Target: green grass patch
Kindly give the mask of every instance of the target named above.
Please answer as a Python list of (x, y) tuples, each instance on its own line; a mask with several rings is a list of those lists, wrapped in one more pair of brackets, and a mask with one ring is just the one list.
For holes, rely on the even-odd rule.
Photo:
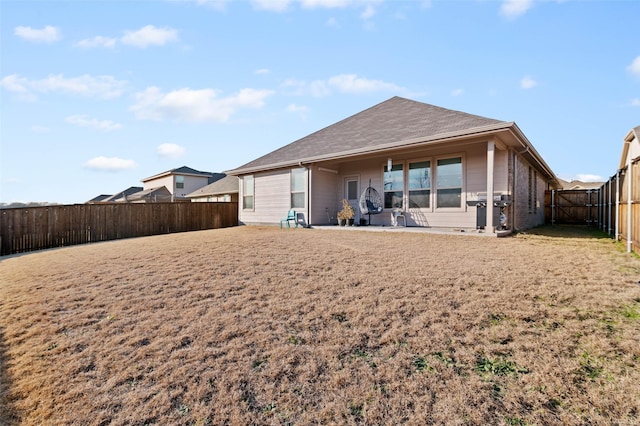
[(528, 369), (517, 365), (516, 363), (507, 359), (503, 355), (492, 359), (481, 354), (476, 360), (475, 371), (479, 374), (483, 376), (487, 375), (506, 376), (510, 375), (515, 376), (528, 373)]

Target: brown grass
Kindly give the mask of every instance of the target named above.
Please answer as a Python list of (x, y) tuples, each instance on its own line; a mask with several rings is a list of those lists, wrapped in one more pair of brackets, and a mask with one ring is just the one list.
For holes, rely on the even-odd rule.
[(244, 227), (151, 237), (60, 249), (0, 259), (0, 424), (140, 425), (145, 424), (417, 424), (513, 424), (639, 424), (640, 416), (640, 259), (622, 252), (619, 244), (583, 230), (549, 229), (504, 239), (410, 233), (383, 233)]

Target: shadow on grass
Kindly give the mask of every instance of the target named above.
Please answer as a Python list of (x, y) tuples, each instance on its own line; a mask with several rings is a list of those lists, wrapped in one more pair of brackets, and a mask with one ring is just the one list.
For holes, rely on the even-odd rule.
[(602, 231), (594, 227), (585, 225), (544, 225), (521, 232), (519, 233), (523, 234), (538, 235), (556, 238), (574, 238), (597, 239), (608, 239), (613, 240), (613, 237)]
[(12, 425), (16, 425), (20, 423), (20, 418), (16, 410), (12, 399), (10, 395), (12, 385), (12, 381), (8, 371), (8, 361), (7, 350), (3, 328), (0, 326), (0, 424), (9, 426)]

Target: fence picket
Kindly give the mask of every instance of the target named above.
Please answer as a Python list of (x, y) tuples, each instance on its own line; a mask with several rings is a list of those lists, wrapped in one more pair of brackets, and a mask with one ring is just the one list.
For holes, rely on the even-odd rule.
[(216, 202), (204, 203), (180, 203), (120, 204), (87, 204), (1, 209), (0, 214), (0, 256), (49, 248), (117, 239), (177, 232), (238, 226), (238, 202), (220, 203)]

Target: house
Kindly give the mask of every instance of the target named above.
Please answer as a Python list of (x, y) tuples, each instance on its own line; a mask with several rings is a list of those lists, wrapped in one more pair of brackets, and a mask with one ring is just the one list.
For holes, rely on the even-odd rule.
[(169, 201), (174, 201), (186, 198), (186, 196), (196, 190), (224, 177), (224, 174), (199, 171), (186, 166), (183, 166), (178, 168), (172, 169), (144, 179), (142, 179), (143, 186), (143, 190), (146, 191), (163, 187), (166, 187), (170, 195)]
[(568, 181), (561, 179), (557, 179), (560, 185), (560, 189), (565, 190), (596, 190), (602, 186), (604, 182), (585, 182), (578, 180), (574, 180)]
[[(407, 226), (460, 228), (465, 229), (483, 228), (492, 233), (499, 225), (501, 208), (506, 218), (506, 227), (518, 230), (536, 226), (544, 222), (544, 191), (558, 186), (556, 176), (516, 124), (443, 108), (399, 97), (394, 97), (280, 148), (226, 173), (240, 177), (239, 221), (245, 224), (278, 223), (292, 208), (308, 226), (333, 224), (342, 199), (347, 199), (358, 211), (357, 223), (369, 223), (373, 225), (391, 225), (396, 214), (403, 214)], [(370, 216), (362, 213), (360, 200), (370, 187), (381, 196), (381, 213)], [(497, 201), (493, 214), (486, 214), (486, 199)]]
[(176, 201), (172, 195), (169, 191), (166, 186), (161, 186), (140, 191), (128, 196), (124, 202), (137, 203), (148, 203), (169, 202)]
[(640, 215), (637, 207), (640, 200), (640, 151), (640, 125), (631, 129), (624, 138), (623, 148), (616, 178), (618, 188), (616, 198), (616, 229), (615, 233), (616, 237), (625, 240), (628, 252), (634, 251), (636, 252), (640, 251), (640, 226), (638, 226)]
[(128, 197), (138, 192), (143, 190), (143, 187), (133, 186), (124, 190), (112, 195), (102, 195), (95, 197), (87, 202), (87, 204), (107, 203), (120, 202), (125, 202), (129, 201)]
[(186, 197), (191, 199), (192, 202), (238, 202), (239, 184), (239, 180), (237, 176), (225, 175), (223, 178), (216, 181), (189, 194)]

